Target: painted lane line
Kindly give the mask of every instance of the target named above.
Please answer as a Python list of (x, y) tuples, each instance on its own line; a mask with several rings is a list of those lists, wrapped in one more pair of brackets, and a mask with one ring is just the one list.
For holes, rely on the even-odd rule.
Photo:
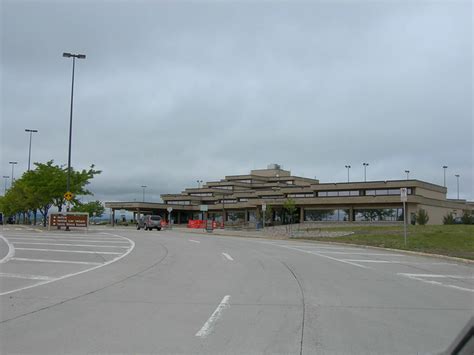
[(13, 235), (9, 238), (21, 239), (36, 240), (75, 240), (79, 241), (90, 240), (103, 241), (114, 242), (114, 241), (122, 243), (124, 242), (120, 240), (117, 240), (117, 238), (104, 238), (86, 237), (82, 238), (74, 237), (67, 238), (69, 237), (55, 237), (47, 235), (40, 237), (34, 237), (22, 235)]
[(408, 255), (405, 255), (397, 254), (381, 253), (377, 253), (357, 252), (345, 252), (327, 251), (318, 251), (318, 252), (326, 254), (332, 254), (351, 255), (358, 255), (377, 256), (391, 256), (404, 257)]
[(379, 263), (396, 264), (400, 264), (419, 265), (456, 265), (458, 264), (443, 262), (410, 262), (402, 260), (382, 260), (360, 259), (340, 259), (346, 261), (359, 263), (357, 262), (366, 263)]
[(98, 243), (109, 243), (124, 244), (128, 244), (127, 242), (119, 241), (112, 241), (106, 240), (102, 241), (98, 240), (81, 240), (61, 239), (49, 239), (45, 238), (39, 239), (24, 238), (10, 237), (9, 240), (16, 241), (31, 241), (36, 242), (40, 241), (55, 242), (77, 242)]
[(15, 249), (13, 245), (13, 244), (10, 243), (8, 239), (7, 239), (2, 235), (0, 235), (0, 239), (2, 239), (7, 245), (9, 249), (7, 255), (1, 259), (0, 260), (0, 264), (3, 263), (5, 263), (13, 257), (14, 257), (15, 253)]
[(0, 297), (1, 296), (21, 291), (35, 287), (47, 284), (53, 282), (61, 280), (95, 270), (99, 268), (104, 267), (115, 262), (120, 260), (128, 255), (134, 250), (135, 246), (134, 241), (125, 237), (113, 234), (112, 235), (122, 239), (127, 240), (130, 244), (130, 248), (124, 253), (104, 263), (102, 263), (93, 267), (73, 273), (64, 275), (60, 277), (50, 280), (43, 281), (35, 284), (12, 290), (0, 293)]
[(96, 247), (115, 248), (128, 248), (125, 246), (103, 245), (80, 244), (76, 244), (58, 243), (44, 243), (26, 242), (15, 242), (11, 244), (18, 245), (22, 244), (33, 245), (46, 245), (65, 246), (70, 246), (89, 247)]
[(20, 274), (10, 273), (0, 273), (0, 279), (1, 277), (10, 278), (28, 279), (33, 280), (52, 280), (55, 278), (45, 276), (37, 275)]
[(397, 273), (397, 275), (404, 276), (410, 278), (410, 279), (433, 285), (445, 287), (468, 292), (474, 293), (474, 289), (467, 288), (449, 284), (445, 284), (441, 282), (437, 281), (430, 280), (426, 280), (423, 278), (414, 276), (412, 276), (417, 274), (411, 274)]
[(228, 260), (233, 261), (235, 260), (228, 254), (223, 252), (222, 255), (224, 255), (224, 258), (225, 256)]
[(200, 241), (189, 239), (190, 242), (198, 243), (202, 243)]
[(104, 254), (119, 255), (123, 253), (118, 252), (114, 252), (94, 251), (90, 251), (74, 250), (70, 250), (52, 249), (32, 248), (16, 248), (16, 250), (20, 250), (39, 251), (58, 252), (76, 253), (95, 254)]
[(21, 261), (32, 262), (53, 263), (63, 263), (70, 264), (89, 265), (99, 265), (103, 264), (99, 262), (94, 262), (74, 261), (64, 260), (44, 259), (24, 258), (17, 258), (15, 257), (9, 260), (14, 261)]
[(413, 277), (430, 278), (444, 278), (463, 279), (474, 279), (474, 276), (466, 275), (453, 275), (433, 274), (421, 274), (403, 273), (399, 273), (399, 275), (401, 275), (409, 277)]
[(204, 338), (211, 333), (217, 320), (220, 318), (222, 313), (224, 309), (230, 307), (229, 303), (230, 295), (226, 295), (222, 300), (216, 309), (202, 327), (194, 336)]
[(296, 248), (289, 247), (275, 244), (273, 245), (288, 249), (301, 252), (318, 256), (326, 258), (332, 260), (347, 264), (361, 268), (367, 269), (371, 269), (369, 267), (356, 263), (344, 260), (345, 259), (339, 259), (323, 254), (319, 254), (321, 253), (305, 250), (303, 250)]

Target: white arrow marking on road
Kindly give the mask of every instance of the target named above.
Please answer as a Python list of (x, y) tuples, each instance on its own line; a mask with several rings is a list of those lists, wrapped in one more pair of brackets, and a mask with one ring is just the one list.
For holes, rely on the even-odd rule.
[(223, 252), (222, 254), (223, 254), (228, 260), (233, 261), (235, 260), (228, 254)]
[(196, 337), (200, 337), (204, 338), (209, 334), (212, 332), (214, 325), (215, 322), (219, 319), (221, 315), (223, 310), (228, 307), (229, 307), (229, 303), (230, 295), (226, 295), (213, 313), (203, 326), (195, 335)]
[(190, 239), (189, 241), (192, 242), (196, 243), (200, 243), (200, 241)]

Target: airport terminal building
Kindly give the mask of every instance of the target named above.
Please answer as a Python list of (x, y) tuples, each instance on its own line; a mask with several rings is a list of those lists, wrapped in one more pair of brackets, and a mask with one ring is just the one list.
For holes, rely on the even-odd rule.
[(164, 203), (140, 202), (106, 202), (105, 206), (112, 209), (112, 221), (115, 221), (117, 209), (133, 212), (134, 220), (141, 214), (158, 214), (168, 219), (168, 208), (172, 207), (172, 219), (174, 224), (186, 224), (189, 220), (210, 219), (229, 225), (254, 225), (262, 220), (262, 206), (266, 205), (271, 215), (265, 215), (266, 220), (275, 224), (284, 223), (287, 217), (283, 206), (288, 199), (293, 200), (296, 207), (294, 219), (297, 222), (337, 222), (341, 223), (362, 222), (389, 222), (394, 223), (403, 221), (403, 211), (400, 193), (400, 188), (407, 188), (408, 195), (407, 208), (408, 223), (413, 221), (416, 213), (419, 209), (427, 210), (429, 217), (429, 224), (442, 224), (443, 217), (450, 213), (460, 217), (464, 210), (474, 210), (474, 203), (463, 200), (447, 199), (447, 188), (421, 180), (396, 180), (338, 183), (321, 183), (315, 179), (290, 175), (290, 171), (282, 169), (278, 164), (272, 164), (265, 169), (253, 170), (247, 175), (232, 175), (218, 181), (210, 181), (197, 188), (187, 188), (180, 193), (160, 195)]

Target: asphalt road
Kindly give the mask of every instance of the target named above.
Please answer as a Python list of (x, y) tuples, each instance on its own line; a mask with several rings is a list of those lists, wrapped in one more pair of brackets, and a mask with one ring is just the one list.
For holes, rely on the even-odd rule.
[(4, 354), (17, 353), (52, 354), (75, 353), (232, 354), (413, 354), (436, 353), (446, 348), (474, 313), (474, 266), (443, 259), (416, 256), (395, 252), (333, 245), (195, 234), (179, 231), (137, 231), (130, 229), (110, 229), (64, 232), (8, 228), (3, 230), (0, 240), (0, 352)]

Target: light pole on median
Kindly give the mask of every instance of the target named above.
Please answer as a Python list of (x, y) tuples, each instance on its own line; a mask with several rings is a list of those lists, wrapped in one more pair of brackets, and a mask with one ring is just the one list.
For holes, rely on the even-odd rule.
[(7, 179), (8, 181), (9, 176), (3, 175), (4, 183), (4, 195), (6, 195), (7, 183)]
[(14, 166), (19, 163), (16, 161), (11, 161), (8, 163), (12, 165), (11, 181), (11, 187), (13, 186), (14, 180)]
[(455, 174), (455, 176), (457, 179), (457, 200), (459, 200), (459, 179), (460, 175), (459, 174)]
[(143, 202), (145, 202), (145, 189), (148, 187), (146, 185), (142, 185), (141, 188), (143, 189), (142, 194), (143, 192)]
[(31, 152), (32, 138), (32, 134), (38, 132), (38, 130), (32, 129), (24, 129), (26, 130), (24, 131), (29, 133), (29, 147), (28, 164), (28, 171), (30, 171)]
[[(72, 132), (73, 106), (74, 83), (75, 65), (75, 59), (85, 59), (87, 55), (81, 54), (74, 54), (65, 52), (62, 57), (69, 58), (73, 58), (72, 74), (71, 95), (70, 105), (69, 140), (68, 158), (67, 181), (67, 185), (66, 189), (68, 193), (70, 190), (70, 186), (71, 164), (71, 154)], [(69, 205), (68, 203), (67, 211), (69, 212)], [(69, 230), (68, 226), (65, 230)]]
[(406, 175), (406, 179), (409, 180), (409, 176), (410, 170), (405, 170)]
[(347, 170), (347, 182), (350, 182), (350, 175), (349, 170), (350, 172), (351, 165), (345, 165), (345, 167)]
[(448, 167), (448, 166), (445, 165), (442, 167), (444, 171), (444, 185), (442, 186), (446, 187), (446, 171)]
[(368, 181), (366, 179), (366, 170), (369, 165), (370, 164), (365, 162), (363, 163), (364, 169), (364, 182)]

